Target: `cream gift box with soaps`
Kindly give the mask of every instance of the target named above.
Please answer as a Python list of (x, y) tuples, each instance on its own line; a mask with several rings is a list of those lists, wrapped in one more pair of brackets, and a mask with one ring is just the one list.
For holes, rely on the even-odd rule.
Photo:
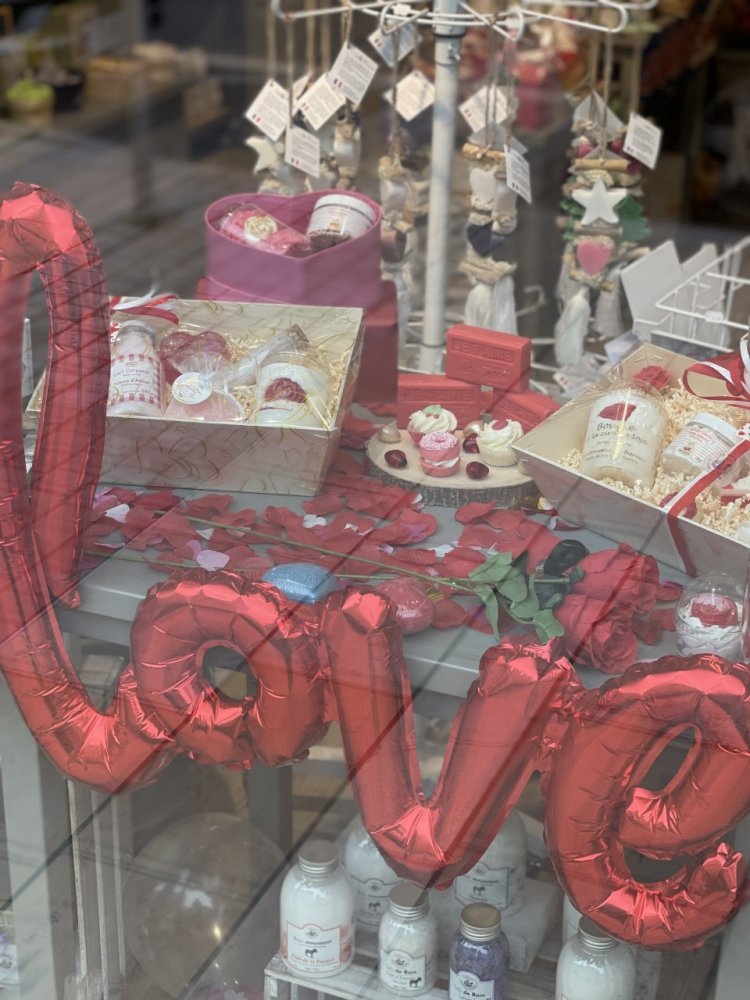
[[(609, 539), (628, 543), (636, 549), (684, 572), (686, 567), (674, 539), (665, 510), (655, 503), (634, 497), (570, 468), (567, 460), (573, 450), (582, 448), (592, 407), (604, 393), (625, 382), (646, 366), (659, 365), (668, 370), (670, 387), (679, 387), (683, 373), (695, 360), (645, 343), (611, 370), (607, 375), (524, 436), (513, 446), (522, 467), (534, 480), (542, 494), (568, 522), (583, 526)], [(750, 553), (748, 545), (711, 527), (681, 516), (676, 520), (681, 542), (693, 565), (700, 574), (721, 569), (738, 581), (744, 581)]]
[[(115, 415), (108, 411), (101, 481), (126, 485), (304, 495), (312, 495), (320, 490), (339, 441), (343, 419), (352, 397), (359, 366), (363, 319), (362, 309), (176, 299), (161, 306), (175, 321), (133, 312), (113, 312), (113, 330), (124, 321), (141, 319), (157, 332), (157, 346), (171, 330), (220, 333), (230, 347), (234, 358), (252, 355), (252, 348), (287, 330), (302, 331), (316, 357), (322, 357), (330, 368), (325, 414), (263, 423), (253, 418), (253, 389), (231, 390), (247, 408), (242, 420), (185, 419), (190, 407), (177, 408), (178, 416), (170, 416), (172, 393), (167, 389), (165, 411), (161, 416)], [(43, 392), (43, 380), (38, 384), (26, 411), (27, 424), (35, 425), (39, 421)]]

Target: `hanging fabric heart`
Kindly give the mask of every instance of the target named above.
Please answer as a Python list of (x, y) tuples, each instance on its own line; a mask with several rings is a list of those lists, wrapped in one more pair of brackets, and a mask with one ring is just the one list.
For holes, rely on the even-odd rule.
[(585, 273), (592, 277), (599, 275), (608, 265), (612, 259), (614, 252), (614, 243), (608, 237), (593, 237), (581, 239), (575, 243), (575, 250), (577, 261)]

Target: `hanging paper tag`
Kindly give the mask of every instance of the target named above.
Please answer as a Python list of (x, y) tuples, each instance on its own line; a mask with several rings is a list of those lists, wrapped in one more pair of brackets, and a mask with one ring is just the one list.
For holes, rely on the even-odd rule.
[(320, 143), (317, 137), (298, 127), (293, 127), (287, 131), (285, 157), (285, 161), (294, 167), (315, 178), (319, 177), (320, 167)]
[(477, 131), (485, 125), (488, 119), (500, 123), (504, 121), (507, 116), (507, 97), (505, 91), (496, 85), (489, 86), (485, 85), (459, 106), (459, 110), (472, 131)]
[(396, 47), (394, 35), (398, 34), (398, 56), (399, 62), (415, 49), (417, 37), (417, 32), (414, 25), (406, 25), (396, 32), (385, 34), (378, 28), (368, 36), (368, 40), (373, 47), (388, 66), (394, 68)]
[(506, 180), (508, 187), (522, 197), (527, 203), (531, 203), (532, 197), (529, 163), (517, 150), (507, 146), (504, 146), (506, 170)]
[(361, 50), (355, 47), (349, 46), (342, 49), (328, 75), (329, 80), (333, 87), (339, 90), (355, 105), (360, 104), (377, 70), (377, 63)]
[(638, 114), (631, 114), (623, 147), (625, 153), (634, 158), (651, 169), (653, 169), (657, 161), (660, 149), (662, 137), (662, 132), (660, 128)]
[(299, 107), (306, 119), (316, 132), (345, 104), (346, 99), (343, 93), (332, 86), (326, 76), (321, 76), (310, 88), (300, 101)]
[[(397, 86), (396, 108), (399, 115), (407, 122), (411, 121), (434, 104), (435, 96), (435, 86), (421, 71), (415, 70), (402, 79)], [(393, 87), (384, 96), (389, 103), (393, 103)]]
[(274, 80), (269, 80), (262, 89), (245, 113), (245, 117), (273, 141), (277, 141), (289, 124), (289, 96), (287, 90)]

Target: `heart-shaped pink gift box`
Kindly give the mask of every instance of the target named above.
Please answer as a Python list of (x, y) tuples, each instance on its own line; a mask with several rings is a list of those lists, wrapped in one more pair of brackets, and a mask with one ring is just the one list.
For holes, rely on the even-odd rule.
[(321, 197), (345, 193), (334, 191), (316, 191), (290, 197), (277, 195), (251, 193), (230, 195), (211, 204), (205, 214), (206, 277), (208, 287), (216, 289), (223, 285), (224, 292), (220, 297), (246, 301), (282, 302), (291, 304), (370, 308), (376, 305), (382, 297), (380, 265), (380, 226), (382, 213), (379, 205), (361, 194), (348, 191), (344, 195), (362, 200), (375, 213), (376, 223), (363, 235), (303, 258), (286, 257), (235, 241), (217, 230), (214, 224), (231, 208), (243, 203), (252, 203), (287, 225), (304, 233), (316, 203)]

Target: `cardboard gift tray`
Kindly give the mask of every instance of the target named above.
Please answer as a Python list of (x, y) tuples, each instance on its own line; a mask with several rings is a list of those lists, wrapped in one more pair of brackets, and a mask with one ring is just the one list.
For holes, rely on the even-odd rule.
[[(675, 544), (664, 510), (652, 503), (636, 499), (560, 464), (561, 460), (573, 449), (582, 446), (591, 408), (595, 401), (619, 379), (626, 379), (648, 364), (658, 364), (670, 371), (670, 385), (677, 386), (684, 370), (695, 360), (652, 345), (643, 345), (607, 374), (605, 379), (592, 386), (519, 440), (514, 448), (521, 465), (534, 480), (542, 493), (555, 507), (566, 521), (583, 526), (611, 540), (627, 542), (636, 549), (684, 572), (686, 568)], [(721, 569), (738, 581), (744, 581), (750, 555), (750, 548), (741, 542), (680, 515), (677, 526), (693, 565), (700, 574)]]
[[(178, 315), (180, 328), (213, 330), (227, 337), (252, 336), (253, 341), (297, 324), (314, 346), (318, 344), (343, 373), (332, 405), (330, 426), (258, 426), (241, 422), (224, 423), (131, 416), (107, 416), (102, 482), (115, 484), (298, 495), (314, 495), (321, 487), (338, 444), (343, 419), (352, 397), (359, 364), (363, 311), (357, 308), (314, 307), (251, 303), (178, 300), (169, 303), (169, 310)], [(42, 409), (43, 379), (37, 386), (26, 411), (27, 423), (38, 424)]]

